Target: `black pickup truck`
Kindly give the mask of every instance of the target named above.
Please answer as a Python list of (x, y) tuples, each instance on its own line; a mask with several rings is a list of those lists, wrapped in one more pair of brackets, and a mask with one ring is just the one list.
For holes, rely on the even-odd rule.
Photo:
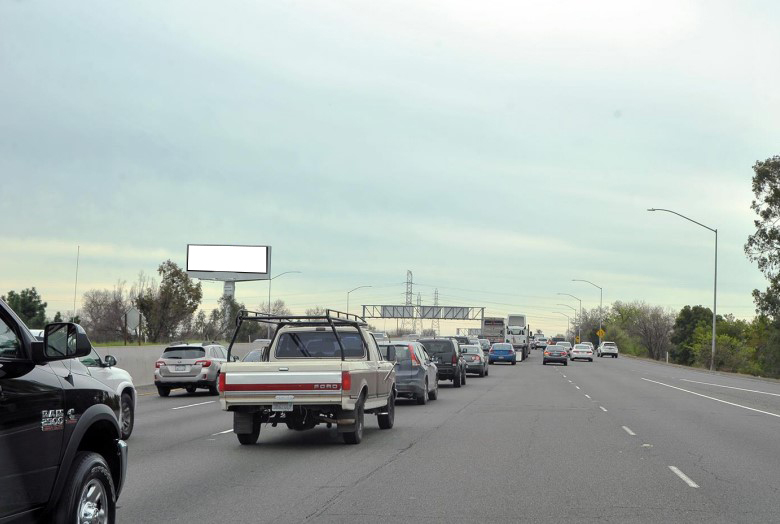
[(117, 498), (124, 482), (127, 460), (127, 446), (120, 438), (119, 418), (120, 400), (116, 393), (75, 366), (72, 359), (87, 356), (91, 349), (91, 343), (81, 326), (71, 323), (54, 323), (46, 326), (43, 341), (38, 341), (6, 303), (0, 300), (0, 524), (11, 522), (83, 523), (114, 522)]

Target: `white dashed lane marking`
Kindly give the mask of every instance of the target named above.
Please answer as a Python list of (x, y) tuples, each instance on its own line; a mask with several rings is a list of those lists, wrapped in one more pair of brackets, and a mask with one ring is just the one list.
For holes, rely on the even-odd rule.
[(171, 408), (172, 410), (176, 410), (203, 405), (214, 403), (216, 401), (205, 401), (207, 402), (202, 402), (188, 405)]
[(607, 412), (607, 409), (602, 406), (599, 406), (602, 411)]
[(622, 426), (622, 428), (628, 435), (632, 436), (636, 436), (636, 433), (626, 426)]
[(699, 488), (699, 485), (697, 484), (680, 470), (674, 466), (669, 466), (669, 469), (677, 475), (681, 479), (692, 488)]

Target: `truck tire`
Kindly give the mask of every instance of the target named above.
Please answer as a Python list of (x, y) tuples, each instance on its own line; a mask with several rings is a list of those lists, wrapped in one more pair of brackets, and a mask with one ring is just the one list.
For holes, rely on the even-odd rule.
[(69, 471), (65, 487), (55, 509), (52, 522), (56, 524), (70, 524), (76, 522), (89, 522), (93, 521), (115, 523), (116, 512), (115, 501), (116, 495), (110, 470), (104, 458), (97, 453), (83, 451), (77, 453)]
[(131, 394), (127, 392), (122, 394), (120, 402), (121, 415), (121, 439), (126, 440), (131, 436), (134, 425), (134, 403)]
[(168, 397), (170, 393), (170, 387), (158, 386), (157, 389), (159, 396), (164, 397)]
[(453, 379), (453, 386), (456, 388), (460, 388), (461, 386), (461, 376), (459, 372)]
[[(396, 394), (392, 393), (388, 401), (385, 414), (379, 414), (377, 417), (379, 428), (383, 430), (390, 429), (394, 426), (394, 415), (395, 395)], [(419, 404), (419, 397), (418, 402)]]
[(252, 418), (252, 425), (250, 433), (237, 433), (236, 435), (241, 445), (254, 445), (258, 440), (261, 428), (261, 417), (255, 414)]
[(464, 370), (462, 374), (461, 384), (464, 385), (466, 385), (466, 381), (467, 375), (465, 369)]
[(343, 439), (346, 444), (354, 445), (359, 444), (362, 440), (364, 424), (364, 418), (363, 397), (361, 396), (355, 410), (355, 430), (351, 432), (343, 432)]

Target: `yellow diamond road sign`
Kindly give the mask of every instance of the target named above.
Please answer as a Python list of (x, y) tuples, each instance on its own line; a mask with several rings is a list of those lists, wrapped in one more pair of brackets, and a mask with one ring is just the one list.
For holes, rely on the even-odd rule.
[(580, 337), (578, 336), (576, 337), (575, 338), (575, 343), (579, 344), (580, 342)]
[(603, 337), (605, 335), (605, 331), (603, 329), (599, 329), (597, 332), (597, 334), (599, 337)]

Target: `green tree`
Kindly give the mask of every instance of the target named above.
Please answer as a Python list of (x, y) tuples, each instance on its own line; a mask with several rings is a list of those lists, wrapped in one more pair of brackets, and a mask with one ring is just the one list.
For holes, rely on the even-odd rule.
[(694, 333), (696, 329), (700, 324), (711, 325), (712, 317), (712, 311), (708, 308), (699, 305), (693, 306), (686, 305), (678, 314), (675, 320), (671, 340), (673, 345), (670, 355), (671, 360), (676, 363), (686, 365), (693, 365), (695, 358), (693, 347), (694, 343)]
[(776, 321), (780, 320), (780, 228), (776, 227), (780, 219), (780, 156), (774, 156), (764, 161), (758, 161), (753, 167), (752, 190), (755, 196), (750, 208), (759, 216), (754, 222), (756, 232), (749, 236), (744, 248), (747, 257), (752, 261), (757, 263), (759, 269), (769, 281), (767, 289), (763, 292), (757, 289), (752, 292), (758, 313), (769, 316)]
[(152, 282), (147, 284), (145, 288), (138, 291), (135, 300), (135, 304), (143, 315), (145, 332), (150, 341), (157, 342), (170, 339), (181, 333), (182, 326), (188, 323), (199, 305), (202, 297), (201, 283), (194, 283), (190, 277), (174, 262), (168, 260), (159, 265), (158, 273), (161, 277), (161, 281), (158, 287)]
[(10, 306), (27, 326), (32, 329), (40, 329), (44, 327), (46, 323), (46, 318), (45, 311), (47, 303), (43, 302), (35, 287), (24, 289), (18, 293), (14, 291), (9, 291), (7, 296), (0, 297)]
[(56, 323), (63, 322), (63, 320), (61, 312), (57, 311), (52, 321)]

